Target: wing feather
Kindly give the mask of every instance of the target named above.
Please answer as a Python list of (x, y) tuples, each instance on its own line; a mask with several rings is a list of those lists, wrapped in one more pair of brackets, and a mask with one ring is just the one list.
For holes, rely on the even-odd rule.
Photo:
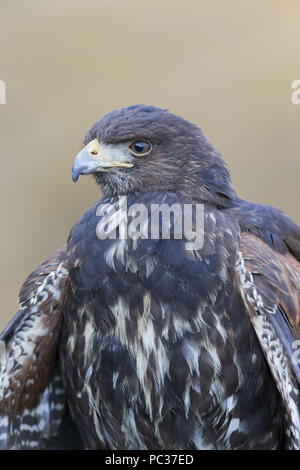
[(65, 412), (65, 395), (57, 365), (57, 348), (61, 319), (61, 307), (67, 275), (65, 248), (61, 248), (51, 256), (27, 278), (20, 292), (20, 309), (5, 329), (0, 336), (2, 350), (0, 368), (0, 449), (26, 449), (43, 448), (50, 439), (57, 434)]
[(237, 265), (237, 284), (245, 304), (246, 308), (280, 394), (286, 412), (285, 423), (285, 447), (299, 449), (300, 445), (300, 395), (299, 391), (300, 377), (300, 362), (295, 360), (295, 354), (300, 336), (300, 263), (289, 253), (283, 254), (275, 251), (259, 238), (250, 233), (242, 233), (239, 248), (239, 257)]

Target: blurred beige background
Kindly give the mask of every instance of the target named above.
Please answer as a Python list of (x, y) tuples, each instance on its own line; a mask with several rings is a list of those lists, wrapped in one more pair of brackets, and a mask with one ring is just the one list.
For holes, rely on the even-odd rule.
[(98, 190), (89, 178), (81, 178), (75, 186), (70, 178), (73, 158), (80, 148), (83, 136), (93, 122), (112, 109), (143, 102), (166, 108), (199, 124), (205, 134), (222, 154), (230, 168), (234, 185), (241, 197), (278, 206), (300, 224), (299, 202), (300, 138), (300, 106), (291, 103), (291, 82), (300, 78), (300, 2), (296, 0), (279, 1), (253, 0), (50, 0), (0, 0), (0, 79), (7, 83), (7, 103), (0, 106), (1, 214), (0, 248), (1, 252), (1, 296), (0, 329), (17, 309), (17, 293), (24, 279), (43, 259), (65, 242), (71, 227), (81, 215), (98, 197)]

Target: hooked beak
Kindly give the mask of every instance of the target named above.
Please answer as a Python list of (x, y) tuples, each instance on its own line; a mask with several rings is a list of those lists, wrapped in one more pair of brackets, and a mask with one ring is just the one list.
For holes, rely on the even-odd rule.
[(80, 175), (85, 175), (98, 172), (106, 172), (109, 168), (116, 167), (132, 167), (131, 157), (121, 149), (116, 146), (101, 144), (99, 143), (98, 139), (94, 139), (85, 146), (77, 155), (74, 160), (72, 168), (72, 176), (73, 182), (77, 182)]

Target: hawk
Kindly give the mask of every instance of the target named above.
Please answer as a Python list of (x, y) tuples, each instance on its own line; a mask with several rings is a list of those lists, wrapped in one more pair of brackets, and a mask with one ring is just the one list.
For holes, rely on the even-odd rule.
[(66, 245), (54, 253), (29, 276), (20, 291), (20, 309), (1, 334), (0, 399), (0, 445), (2, 449), (80, 448), (91, 449), (300, 449), (299, 385), (300, 303), (300, 229), (287, 215), (273, 207), (255, 204), (240, 199), (233, 190), (226, 165), (196, 125), (165, 110), (146, 105), (134, 105), (110, 113), (94, 124), (86, 135), (83, 148), (74, 160), (72, 172), (74, 182), (80, 175), (91, 174), (101, 189), (103, 197), (82, 216), (72, 229)]

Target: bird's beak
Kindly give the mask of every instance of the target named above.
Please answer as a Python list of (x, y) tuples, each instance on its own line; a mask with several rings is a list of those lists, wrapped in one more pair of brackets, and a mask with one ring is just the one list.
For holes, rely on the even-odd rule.
[(72, 168), (72, 176), (73, 182), (77, 182), (79, 176), (99, 172), (104, 172), (113, 167), (131, 167), (134, 165), (129, 160), (129, 158), (124, 152), (117, 148), (114, 150), (109, 146), (101, 145), (97, 139), (95, 139), (90, 142), (78, 153), (74, 160)]

